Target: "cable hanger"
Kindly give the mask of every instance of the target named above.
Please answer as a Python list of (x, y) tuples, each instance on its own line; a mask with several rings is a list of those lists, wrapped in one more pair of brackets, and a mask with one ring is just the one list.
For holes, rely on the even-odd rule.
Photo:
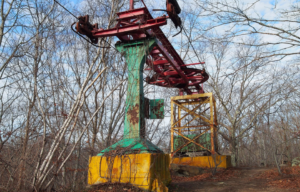
[[(104, 42), (110, 45), (110, 47), (102, 47), (95, 44), (94, 44), (83, 36), (73, 29), (73, 25), (77, 23), (75, 21), (71, 26), (72, 31), (74, 32), (89, 43), (94, 46), (100, 48), (108, 48), (112, 47), (113, 48), (118, 52), (118, 50), (108, 42), (102, 38), (101, 39), (100, 43), (103, 39), (104, 41)], [(62, 5), (56, 0), (53, 1), (56, 3), (69, 13), (71, 15), (79, 21), (81, 20), (77, 17), (70, 11)]]

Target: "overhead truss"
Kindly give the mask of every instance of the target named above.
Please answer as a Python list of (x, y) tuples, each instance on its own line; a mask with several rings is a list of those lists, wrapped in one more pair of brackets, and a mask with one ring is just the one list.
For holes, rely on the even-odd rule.
[(189, 68), (186, 66), (204, 64), (204, 62), (188, 64), (185, 64), (172, 45), (159, 27), (167, 24), (167, 19), (170, 18), (174, 21), (174, 17), (164, 15), (157, 18), (153, 18), (147, 7), (145, 7), (134, 9), (131, 5), (132, 9), (122, 12), (117, 13), (118, 18), (116, 19), (117, 23), (114, 28), (106, 29), (98, 29), (98, 24), (90, 24), (88, 20), (89, 16), (80, 17), (80, 21), (77, 23), (76, 28), (79, 33), (86, 35), (90, 38), (93, 43), (97, 42), (99, 38), (114, 36), (118, 37), (121, 42), (129, 42), (129, 41), (145, 39), (151, 37), (156, 38), (157, 44), (150, 53), (147, 53), (146, 63), (148, 66), (147, 70), (151, 70), (154, 71), (153, 75), (146, 78), (147, 83), (158, 86), (179, 88), (182, 93), (185, 92), (190, 95), (200, 93), (204, 93), (203, 88), (199, 85), (208, 80), (209, 76), (204, 69)]

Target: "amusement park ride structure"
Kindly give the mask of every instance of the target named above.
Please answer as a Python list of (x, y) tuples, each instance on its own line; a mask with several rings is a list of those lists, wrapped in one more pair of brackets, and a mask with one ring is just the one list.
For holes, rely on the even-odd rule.
[(199, 85), (208, 80), (209, 76), (204, 69), (202, 70), (194, 68), (188, 68), (187, 66), (202, 64), (205, 62), (189, 64), (185, 64), (167, 38), (159, 27), (167, 24), (167, 19), (170, 18), (176, 26), (181, 26), (181, 21), (178, 15), (181, 11), (176, 0), (167, 0), (166, 4), (167, 6), (167, 12), (169, 16), (164, 15), (154, 19), (146, 6), (141, 8), (134, 9), (134, 1), (130, 0), (130, 9), (126, 11), (117, 13), (118, 17), (116, 27), (109, 29), (98, 29), (98, 24), (89, 24), (89, 16), (79, 17), (79, 21), (76, 25), (76, 30), (80, 33), (90, 38), (91, 42), (96, 43), (98, 42), (98, 38), (105, 37), (114, 36), (118, 37), (121, 43), (125, 43), (147, 39), (151, 38), (155, 38), (156, 44), (147, 56), (146, 63), (150, 69), (154, 71), (155, 75), (147, 78), (147, 83), (160, 86), (178, 88), (190, 95), (204, 92), (202, 87)]
[[(217, 121), (216, 116), (215, 101), (211, 93), (204, 93), (203, 84), (209, 77), (204, 69), (190, 68), (189, 66), (204, 64), (204, 62), (185, 64), (160, 28), (162, 26), (167, 24), (167, 19), (171, 19), (175, 26), (182, 28), (181, 20), (178, 15), (181, 10), (176, 0), (166, 0), (166, 11), (168, 16), (164, 15), (160, 17), (153, 18), (143, 1), (144, 7), (134, 9), (134, 0), (130, 0), (129, 10), (117, 13), (117, 23), (114, 28), (106, 29), (99, 29), (97, 24), (90, 24), (88, 15), (80, 17), (75, 27), (77, 32), (88, 37), (91, 43), (98, 44), (98, 38), (116, 36), (119, 40), (116, 44), (117, 50), (122, 53), (126, 59), (128, 67), (128, 86), (125, 110), (125, 114), (124, 135), (122, 140), (102, 151), (96, 156), (90, 158), (89, 171), (89, 179), (88, 183), (92, 185), (100, 183), (111, 182), (131, 183), (147, 190), (154, 191), (165, 191), (166, 186), (170, 180), (169, 166), (170, 162), (170, 156), (172, 157), (183, 148), (191, 144), (196, 145), (208, 151), (212, 154), (216, 153), (215, 143)], [(146, 139), (145, 134), (145, 120), (149, 102), (144, 98), (143, 83), (143, 72), (145, 62), (147, 66), (147, 70), (152, 70), (154, 75), (146, 77), (146, 81), (148, 84), (171, 88), (179, 88), (179, 96), (171, 98), (171, 155), (165, 154), (156, 146)], [(206, 134), (210, 130), (210, 149), (197, 142), (202, 135)], [(201, 119), (203, 125), (192, 126), (188, 124), (183, 125), (182, 120), (189, 115), (194, 118), (187, 123), (190, 123), (196, 119)], [(174, 133), (186, 140), (181, 146), (177, 146), (174, 150)], [(192, 138), (183, 134), (186, 130), (194, 131), (198, 129)], [(201, 114), (208, 110), (210, 108), (210, 118)], [(210, 105), (206, 109), (201, 106), (206, 104)], [(176, 109), (173, 105), (178, 106), (178, 113), (176, 113)], [(191, 110), (187, 105), (194, 105)]]

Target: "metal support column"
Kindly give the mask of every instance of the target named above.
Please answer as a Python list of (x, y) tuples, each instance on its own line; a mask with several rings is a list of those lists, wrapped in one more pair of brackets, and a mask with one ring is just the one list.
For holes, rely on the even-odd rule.
[(145, 101), (143, 87), (143, 71), (146, 57), (151, 51), (156, 44), (156, 38), (148, 38), (143, 40), (126, 42), (116, 44), (116, 48), (125, 56), (128, 68), (128, 84), (126, 101), (125, 112), (124, 135), (122, 140), (118, 142), (106, 149), (100, 152), (98, 155), (102, 155), (107, 152), (114, 150), (120, 150), (125, 147), (128, 153), (134, 152), (145, 153), (163, 153), (160, 149), (149, 141), (145, 140), (145, 115), (144, 111), (145, 105)]
[(124, 137), (125, 139), (136, 138), (145, 138), (145, 125), (144, 121), (145, 117), (144, 110), (145, 105), (144, 102), (143, 79), (143, 70), (146, 56), (148, 55), (153, 48), (155, 44), (155, 39), (146, 39), (148, 40), (139, 41), (128, 43), (121, 43), (116, 45), (116, 47), (121, 53), (125, 54), (126, 61), (128, 66), (128, 85), (126, 103), (125, 114)]

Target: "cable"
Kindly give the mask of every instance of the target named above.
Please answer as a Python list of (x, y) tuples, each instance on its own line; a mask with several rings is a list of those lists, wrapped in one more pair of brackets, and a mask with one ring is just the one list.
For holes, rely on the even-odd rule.
[(181, 33), (183, 28), (182, 29), (182, 24), (180, 27), (180, 31), (171, 37), (174, 37), (180, 34)]
[[(187, 33), (185, 28), (183, 27), (185, 26), (181, 26), (185, 34), (188, 39), (189, 42), (194, 52), (198, 59), (198, 62), (201, 62), (197, 53), (192, 43), (191, 42), (191, 41)], [(205, 67), (201, 68), (204, 69), (204, 68)]]
[(78, 18), (72, 13), (62, 5), (57, 1), (55, 0), (53, 1), (55, 2), (59, 5), (69, 13), (78, 20), (80, 19)]
[[(94, 44), (87, 39), (79, 33), (73, 29), (73, 25), (77, 22), (73, 23), (71, 26), (71, 29), (77, 34), (88, 42), (96, 47), (103, 48), (110, 48), (108, 47), (102, 47), (95, 44)], [(77, 17), (70, 11), (62, 5), (56, 0), (53, 1), (58, 4), (60, 6), (75, 18), (78, 20), (80, 19)], [(106, 43), (110, 45), (110, 47), (111, 47), (117, 51), (118, 52), (119, 52), (116, 48), (107, 41), (102, 38), (101, 41), (103, 40)], [(121, 53), (121, 60), (123, 61), (122, 57), (124, 56)]]
[(146, 8), (147, 8), (147, 7), (143, 0), (141, 0), (141, 1)]
[[(191, 41), (188, 35), (187, 34), (186, 30), (183, 25), (180, 25), (180, 31), (174, 35), (172, 36), (175, 37), (176, 36), (182, 32), (182, 28), (186, 36), (187, 37), (190, 44), (194, 52), (197, 57), (199, 62), (201, 62), (199, 57), (192, 43), (191, 42)], [(164, 11), (169, 12), (167, 10), (161, 9), (153, 9), (153, 11)]]

